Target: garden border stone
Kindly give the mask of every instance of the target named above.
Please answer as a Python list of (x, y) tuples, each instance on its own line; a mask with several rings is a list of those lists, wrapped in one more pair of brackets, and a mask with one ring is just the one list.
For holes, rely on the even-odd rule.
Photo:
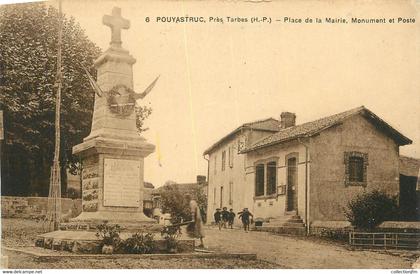
[(232, 259), (232, 258), (248, 260), (256, 260), (257, 258), (256, 253), (224, 253), (220, 252), (208, 253), (199, 252), (191, 253), (162, 254), (76, 254), (72, 253), (66, 254), (46, 254), (45, 249), (36, 247), (30, 247), (36, 250), (27, 250), (23, 247), (21, 248), (17, 248), (3, 247), (5, 250), (15, 252), (21, 253), (32, 256), (41, 261), (48, 261), (62, 259), (82, 258), (85, 259), (125, 259), (129, 258), (134, 259), (145, 259), (164, 260), (176, 258), (191, 258), (214, 259)]

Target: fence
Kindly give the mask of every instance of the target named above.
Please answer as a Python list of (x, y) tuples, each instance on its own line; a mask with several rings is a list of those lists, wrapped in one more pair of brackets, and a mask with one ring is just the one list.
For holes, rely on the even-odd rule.
[(355, 246), (369, 248), (409, 249), (420, 249), (420, 233), (406, 233), (384, 232), (376, 232), (372, 233), (368, 232), (349, 232), (349, 244)]

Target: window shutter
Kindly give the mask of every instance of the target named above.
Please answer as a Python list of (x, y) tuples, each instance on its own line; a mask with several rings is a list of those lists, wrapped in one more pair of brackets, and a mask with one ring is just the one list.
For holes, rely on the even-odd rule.
[(234, 150), (232, 146), (230, 146), (229, 149), (229, 167), (232, 168), (233, 168), (233, 158)]
[(277, 182), (277, 166), (276, 162), (269, 162), (267, 165), (267, 195), (269, 195), (276, 194)]
[(264, 170), (264, 166), (263, 164), (259, 164), (256, 166), (255, 179), (255, 196), (263, 196), (264, 194), (264, 176), (265, 178)]
[(229, 205), (232, 205), (233, 203), (233, 182), (230, 182), (229, 185)]

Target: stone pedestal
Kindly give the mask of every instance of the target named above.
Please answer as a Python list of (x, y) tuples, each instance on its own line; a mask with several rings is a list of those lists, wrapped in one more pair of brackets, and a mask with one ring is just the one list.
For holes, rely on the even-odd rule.
[(97, 137), (74, 147), (73, 152), (81, 157), (83, 166), (82, 177), (82, 213), (71, 221), (95, 222), (107, 220), (113, 223), (124, 223), (155, 222), (143, 215), (143, 185), (144, 157), (153, 151), (154, 147), (143, 140), (137, 142), (112, 139)]

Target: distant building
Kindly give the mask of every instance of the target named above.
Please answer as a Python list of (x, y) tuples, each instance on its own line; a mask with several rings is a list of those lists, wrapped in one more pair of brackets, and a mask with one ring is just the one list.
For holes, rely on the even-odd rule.
[(401, 217), (408, 221), (420, 221), (420, 182), (419, 178), (420, 166), (420, 159), (412, 158), (413, 157), (400, 156), (399, 162), (400, 166), (400, 192), (399, 199), (400, 213)]
[(151, 217), (153, 208), (153, 203), (152, 194), (155, 187), (154, 186), (152, 183), (144, 181), (144, 185), (143, 204), (143, 210), (147, 216), (148, 214), (150, 218)]
[(203, 153), (209, 157), (208, 216), (212, 216), (216, 208), (225, 206), (237, 212), (246, 206), (258, 218), (267, 219), (280, 219), (288, 215), (301, 220), (307, 228), (314, 222), (345, 221), (344, 209), (349, 201), (359, 193), (376, 189), (383, 190), (392, 195), (399, 194), (399, 147), (413, 142), (369, 110), (363, 106), (300, 125), (295, 124), (296, 114), (288, 112), (282, 112), (280, 120), (268, 119), (245, 124), (236, 129), (221, 139)]
[(200, 188), (202, 192), (207, 198), (208, 192), (208, 183), (206, 179), (206, 176), (201, 175), (197, 175), (197, 183), (199, 190)]

